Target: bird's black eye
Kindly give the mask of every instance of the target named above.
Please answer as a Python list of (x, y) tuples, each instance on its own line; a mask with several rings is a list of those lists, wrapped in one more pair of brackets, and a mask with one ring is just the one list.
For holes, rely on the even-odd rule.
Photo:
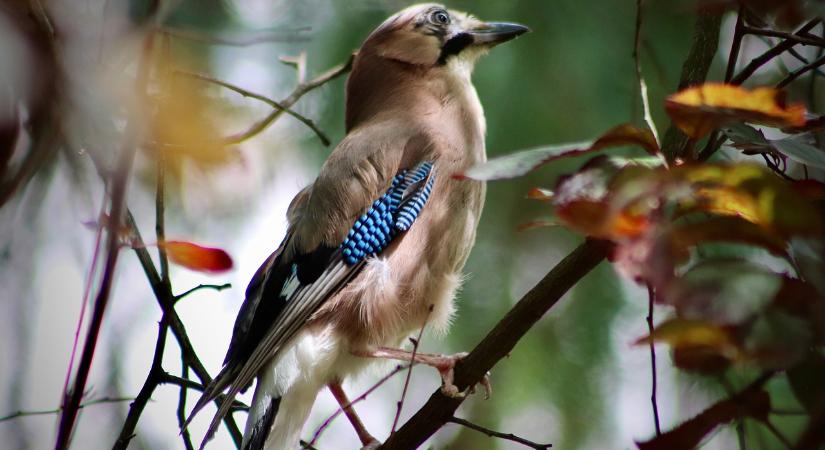
[(446, 25), (450, 23), (450, 17), (446, 11), (442, 10), (437, 10), (431, 14), (430, 20), (434, 23), (440, 25)]

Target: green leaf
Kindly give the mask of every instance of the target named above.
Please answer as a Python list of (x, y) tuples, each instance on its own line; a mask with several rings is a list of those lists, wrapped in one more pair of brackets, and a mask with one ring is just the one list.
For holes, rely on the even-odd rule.
[(797, 162), (810, 166), (825, 169), (825, 152), (822, 150), (806, 142), (810, 135), (801, 135), (779, 140), (771, 140), (770, 143), (776, 150)]
[(612, 129), (595, 140), (555, 146), (541, 147), (522, 151), (509, 155), (493, 159), (470, 168), (463, 173), (453, 174), (456, 179), (471, 179), (483, 181), (515, 178), (523, 175), (549, 162), (559, 159), (577, 156), (607, 148), (633, 145), (642, 147), (651, 155), (660, 155), (660, 150), (651, 132), (646, 129), (641, 129), (629, 124), (623, 124)]

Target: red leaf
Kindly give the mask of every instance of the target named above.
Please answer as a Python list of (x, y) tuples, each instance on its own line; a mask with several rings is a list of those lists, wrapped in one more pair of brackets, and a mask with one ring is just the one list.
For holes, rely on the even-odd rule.
[(221, 249), (201, 246), (190, 242), (182, 241), (167, 241), (164, 243), (158, 243), (158, 246), (165, 249), (171, 262), (196, 271), (215, 273), (230, 270), (233, 266), (233, 262), (228, 253)]
[(674, 429), (645, 442), (638, 442), (637, 445), (640, 450), (688, 450), (696, 448), (703, 438), (717, 427), (743, 416), (764, 419), (770, 410), (770, 396), (763, 390), (747, 390), (731, 398), (723, 400), (715, 404), (695, 417), (683, 423)]

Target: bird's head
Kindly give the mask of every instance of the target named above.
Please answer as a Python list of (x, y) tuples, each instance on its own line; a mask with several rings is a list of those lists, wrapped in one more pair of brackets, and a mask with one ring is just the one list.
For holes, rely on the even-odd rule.
[(407, 8), (390, 17), (369, 36), (362, 47), (363, 50), (373, 50), (380, 57), (421, 67), (429, 67), (444, 66), (455, 60), (472, 63), (493, 46), (510, 40), (528, 31), (527, 27), (518, 24), (501, 22), (485, 22), (465, 13), (448, 10), (443, 6), (436, 4), (419, 4)]

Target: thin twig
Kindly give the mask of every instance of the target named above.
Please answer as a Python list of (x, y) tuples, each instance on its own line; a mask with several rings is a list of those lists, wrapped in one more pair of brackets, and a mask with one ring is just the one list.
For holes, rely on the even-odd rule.
[[(656, 358), (654, 343), (652, 337), (649, 344), (651, 363), (652, 384), (651, 393), (651, 401), (654, 419), (655, 428), (657, 437), (661, 435), (661, 431), (659, 414), (657, 400), (657, 381)], [(649, 335), (653, 337), (654, 329), (654, 323), (653, 316), (654, 312), (655, 292), (653, 286), (648, 283), (647, 285), (648, 295), (648, 313), (646, 320), (648, 327)]]
[(401, 397), (397, 403), (397, 410), (392, 425), (390, 435), (394, 434), (396, 430), (408, 389), (411, 378), (412, 370), (417, 352), (426, 326), (435, 306), (431, 304), (428, 309), (427, 316), (422, 324), (416, 339), (415, 340), (411, 339), (413, 342), (413, 348), (410, 357), (410, 362), (403, 387)]
[(302, 444), (304, 449), (310, 449), (316, 444), (322, 433), (332, 422), (337, 417), (346, 409), (365, 399), (378, 388), (394, 376), (409, 366), (410, 365), (402, 365), (398, 364), (394, 369), (379, 380), (363, 393), (350, 402), (348, 405), (341, 406), (321, 424), (314, 434), (311, 440), (306, 444)]
[(636, 12), (635, 31), (633, 55), (637, 80), (639, 87), (640, 95), (643, 106), (644, 115), (644, 119), (652, 133), (657, 144), (657, 147), (661, 145), (658, 131), (652, 116), (648, 95), (648, 89), (641, 68), (641, 61), (639, 49), (641, 39), (642, 17), (643, 6), (644, 0), (636, 0)]
[(825, 39), (820, 38), (807, 35), (805, 32), (798, 32), (793, 34), (777, 30), (757, 28), (748, 26), (744, 26), (743, 31), (747, 34), (770, 37), (781, 38), (787, 41), (791, 41), (795, 44), (808, 45), (820, 47), (825, 47)]
[(328, 136), (310, 119), (298, 113), (281, 103), (266, 96), (252, 92), (248, 90), (222, 80), (204, 74), (180, 70), (176, 70), (176, 74), (193, 78), (220, 86), (235, 92), (245, 97), (255, 99), (265, 103), (276, 110), (281, 110), (300, 121), (313, 131), (325, 146), (329, 146), (331, 142)]
[[(126, 206), (125, 197), (127, 186), (142, 130), (137, 117), (132, 117), (127, 124), (124, 141), (111, 180), (111, 191), (109, 215), (110, 219), (107, 231), (106, 257), (102, 276), (95, 301), (90, 323), (74, 382), (70, 390), (63, 393), (63, 408), (59, 422), (55, 450), (64, 450), (69, 447), (79, 408), (88, 378), (104, 316), (114, 280), (114, 274), (120, 250), (120, 226)], [(136, 91), (141, 95), (145, 94), (148, 83), (150, 68), (149, 59), (153, 45), (153, 34), (149, 32), (143, 43), (136, 83)]]
[(536, 450), (546, 450), (551, 448), (553, 444), (540, 444), (523, 438), (511, 433), (504, 433), (495, 431), (481, 426), (463, 419), (452, 416), (447, 422), (460, 425), (483, 433), (490, 437), (498, 438), (518, 443)]
[(253, 125), (245, 131), (224, 138), (224, 144), (237, 144), (257, 135), (265, 129), (285, 111), (297, 102), (302, 96), (311, 91), (348, 72), (352, 66), (354, 55), (351, 55), (346, 62), (332, 68), (308, 82), (299, 84), (288, 97), (278, 102), (284, 109), (277, 109), (273, 111), (266, 117)]
[[(194, 446), (191, 440), (191, 436), (189, 430), (183, 427), (186, 417), (186, 406), (188, 389), (184, 386), (180, 386), (177, 413), (178, 427), (181, 431), (180, 434), (186, 450), (194, 450)], [(181, 358), (181, 378), (188, 380), (189, 372), (189, 367), (183, 358)]]
[(205, 289), (211, 289), (219, 292), (226, 289), (231, 288), (231, 283), (225, 283), (220, 285), (210, 284), (201, 284), (190, 289), (180, 294), (174, 296), (174, 300), (178, 301), (184, 298), (197, 291)]
[[(0, 422), (12, 420), (23, 417), (31, 416), (48, 415), (58, 414), (62, 411), (59, 407), (58, 409), (27, 411), (19, 411), (0, 417)], [(119, 403), (133, 401), (135, 397), (106, 397), (98, 399), (92, 400), (83, 403), (79, 406), (80, 410), (86, 407), (99, 404), (114, 403)]]

